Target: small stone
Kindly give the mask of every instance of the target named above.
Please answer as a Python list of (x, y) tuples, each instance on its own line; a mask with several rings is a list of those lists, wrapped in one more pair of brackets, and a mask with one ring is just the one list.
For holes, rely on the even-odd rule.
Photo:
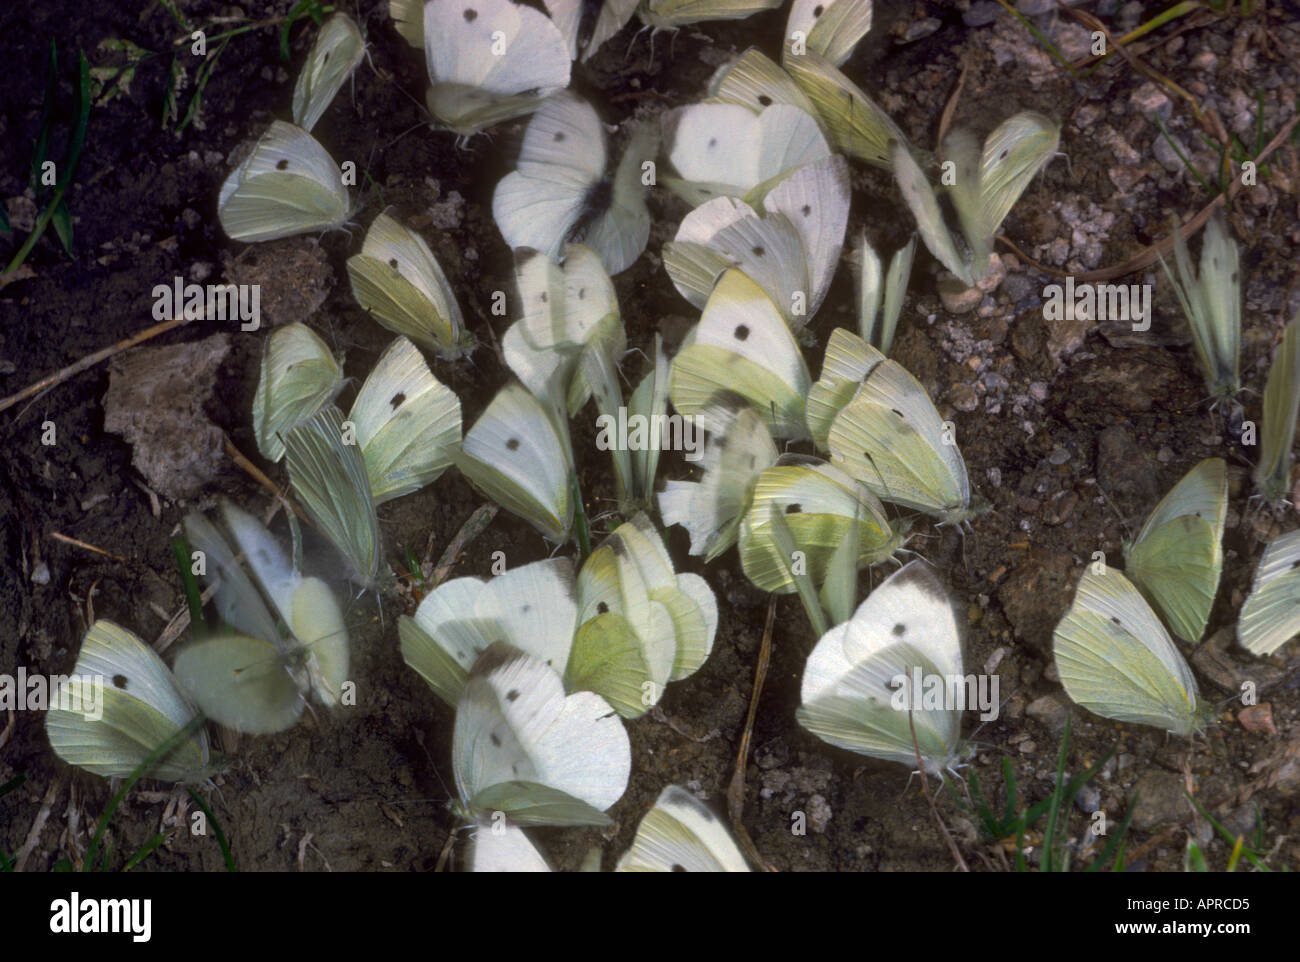
[(815, 794), (808, 799), (808, 819), (809, 827), (815, 834), (823, 834), (832, 818), (832, 810), (826, 799), (821, 794)]
[(1271, 712), (1271, 705), (1268, 701), (1256, 705), (1242, 708), (1238, 715), (1238, 720), (1242, 728), (1251, 733), (1272, 736), (1276, 736), (1278, 732), (1274, 724)]
[(1048, 456), (1047, 460), (1050, 465), (1059, 466), (1066, 464), (1072, 456), (1067, 448), (1057, 445)]
[(1029, 305), (1025, 303), (1031, 298), (1039, 296), (1039, 288), (1034, 279), (1023, 273), (1011, 273), (1006, 278), (1002, 290), (1018, 309)]
[(1141, 84), (1129, 97), (1130, 105), (1135, 111), (1149, 117), (1153, 114), (1157, 114), (1162, 122), (1167, 122), (1172, 111), (1172, 103), (1166, 93), (1152, 81)]
[(928, 17), (914, 22), (909, 25), (902, 41), (904, 43), (911, 43), (929, 36), (937, 31), (943, 24), (938, 18)]
[(1044, 520), (1048, 525), (1055, 526), (1062, 524), (1069, 519), (1078, 503), (1079, 499), (1077, 492), (1069, 490), (1057, 494), (1052, 500), (1044, 516)]
[(1217, 65), (1217, 55), (1209, 49), (1206, 49), (1201, 51), (1192, 58), (1189, 65), (1193, 70), (1202, 71), (1213, 71)]
[(995, 0), (977, 0), (962, 16), (963, 23), (969, 27), (981, 27), (993, 23), (1001, 13), (1003, 9)]
[(1044, 725), (1054, 734), (1064, 729), (1069, 713), (1069, 703), (1065, 696), (1057, 693), (1051, 693), (1042, 696), (1029, 703), (1025, 710), (1026, 715)]
[(52, 577), (47, 563), (43, 561), (35, 566), (30, 575), (30, 579), (34, 584), (41, 585), (48, 585)]
[(979, 406), (979, 397), (974, 385), (964, 382), (952, 386), (948, 393), (949, 400), (956, 409), (964, 413), (974, 412)]
[(952, 314), (959, 315), (971, 312), (978, 306), (983, 296), (983, 292), (977, 286), (968, 288), (953, 278), (947, 283), (941, 279), (938, 286), (941, 301), (945, 310)]
[(1159, 825), (1177, 820), (1189, 813), (1191, 807), (1184, 794), (1183, 778), (1180, 774), (1152, 768), (1141, 775), (1129, 793), (1130, 805), (1136, 800), (1132, 824), (1133, 828), (1139, 831), (1147, 831)]

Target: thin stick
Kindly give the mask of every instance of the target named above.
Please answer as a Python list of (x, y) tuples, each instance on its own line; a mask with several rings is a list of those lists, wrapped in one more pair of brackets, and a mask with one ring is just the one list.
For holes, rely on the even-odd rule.
[(42, 800), (41, 805), (22, 846), (16, 855), (14, 867), (14, 871), (19, 872), (23, 871), (27, 860), (39, 840), (40, 834), (51, 813), (55, 801), (58, 797), (68, 776), (64, 773), (51, 784)]
[(747, 760), (759, 702), (770, 660), (777, 598), (773, 595), (770, 600), (758, 658), (752, 695), (739, 747), (735, 769), (727, 791), (728, 811), (739, 842), (752, 862), (765, 871), (777, 871), (760, 854), (742, 822), (744, 803)]
[(188, 323), (193, 319), (175, 318), (155, 325), (133, 336), (85, 357), (53, 374), (42, 379), (14, 394), (0, 400), (0, 412), (24, 400), (62, 383), (79, 373), (119, 353), (162, 334), (178, 326)]
[(52, 532), (50, 536), (54, 539), (109, 558), (122, 563), (128, 563), (128, 559), (96, 546), (58, 532)]
[[(166, 650), (189, 626), (191, 622), (191, 616), (188, 603), (181, 605), (177, 612), (168, 622), (152, 645), (155, 651), (160, 653)], [(210, 584), (201, 595), (201, 604), (206, 604), (216, 592), (217, 584)]]
[[(448, 576), (468, 544), (486, 529), (496, 515), (499, 509), (495, 503), (488, 503), (479, 507), (466, 521), (441, 556), (432, 576), (433, 586), (441, 584)], [(432, 534), (426, 550), (426, 560), (432, 556)]]
[(965, 84), (969, 67), (969, 63), (963, 59), (962, 69), (955, 87), (941, 115), (937, 136), (937, 143), (941, 145), (950, 125)]
[(911, 731), (915, 755), (917, 761), (923, 792), (931, 812), (960, 870), (969, 873), (970, 869), (962, 855), (938, 811), (929, 787), (916, 733), (913, 710), (909, 701), (908, 710), (909, 727)]

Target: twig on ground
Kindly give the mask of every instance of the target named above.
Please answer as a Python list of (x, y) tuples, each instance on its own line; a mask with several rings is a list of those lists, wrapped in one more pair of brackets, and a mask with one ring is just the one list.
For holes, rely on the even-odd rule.
[(735, 769), (727, 791), (728, 811), (740, 845), (754, 864), (765, 871), (775, 871), (774, 867), (763, 859), (743, 824), (742, 818), (744, 807), (745, 785), (748, 754), (759, 702), (770, 660), (777, 597), (772, 596), (770, 600), (758, 658), (752, 695), (739, 747)]

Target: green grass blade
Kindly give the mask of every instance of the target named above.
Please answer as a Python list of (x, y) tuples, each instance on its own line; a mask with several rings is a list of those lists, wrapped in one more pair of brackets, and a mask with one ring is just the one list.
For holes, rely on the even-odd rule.
[(236, 865), (227, 840), (219, 822), (214, 813), (202, 797), (194, 789), (188, 788), (189, 793), (194, 802), (200, 807), (212, 828), (223, 855), (227, 871), (232, 873), (237, 871)]
[(55, 42), (51, 41), (45, 93), (40, 118), (37, 137), (34, 143), (29, 181), (32, 188), (38, 197), (45, 192), (41, 181), (41, 170), (47, 155), (53, 121), (53, 110), (58, 88), (58, 67), (57, 48)]
[(170, 832), (165, 833), (161, 832), (151, 837), (129, 858), (122, 868), (122, 872), (129, 871), (139, 864), (163, 843), (169, 837)]
[(201, 594), (192, 567), (192, 552), (187, 540), (183, 535), (179, 534), (172, 538), (172, 551), (177, 564), (190, 615), (192, 636), (196, 640), (205, 637), (209, 632), (203, 613)]

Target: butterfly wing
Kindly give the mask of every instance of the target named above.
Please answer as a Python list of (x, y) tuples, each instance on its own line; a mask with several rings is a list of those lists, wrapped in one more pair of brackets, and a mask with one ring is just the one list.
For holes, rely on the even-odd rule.
[(275, 329), (265, 340), (260, 372), (253, 405), (253, 427), (259, 450), (269, 461), (279, 461), (285, 452), (281, 436), (303, 420), (310, 417), (331, 401), (342, 388), (344, 381), (342, 368), (324, 341), (304, 324), (296, 322)]
[(1268, 544), (1258, 564), (1250, 592), (1240, 612), (1238, 624), (1238, 637), (1244, 647), (1257, 655), (1269, 655), (1300, 632), (1300, 530), (1281, 535)]
[(692, 794), (676, 786), (668, 786), (639, 824), (632, 847), (619, 859), (615, 872), (748, 872), (749, 868), (730, 834), (715, 814)]
[(344, 13), (336, 13), (325, 22), (295, 84), (293, 100), (293, 122), (309, 132), (334, 99), (339, 89), (359, 64), (365, 54), (364, 41), (355, 22)]

